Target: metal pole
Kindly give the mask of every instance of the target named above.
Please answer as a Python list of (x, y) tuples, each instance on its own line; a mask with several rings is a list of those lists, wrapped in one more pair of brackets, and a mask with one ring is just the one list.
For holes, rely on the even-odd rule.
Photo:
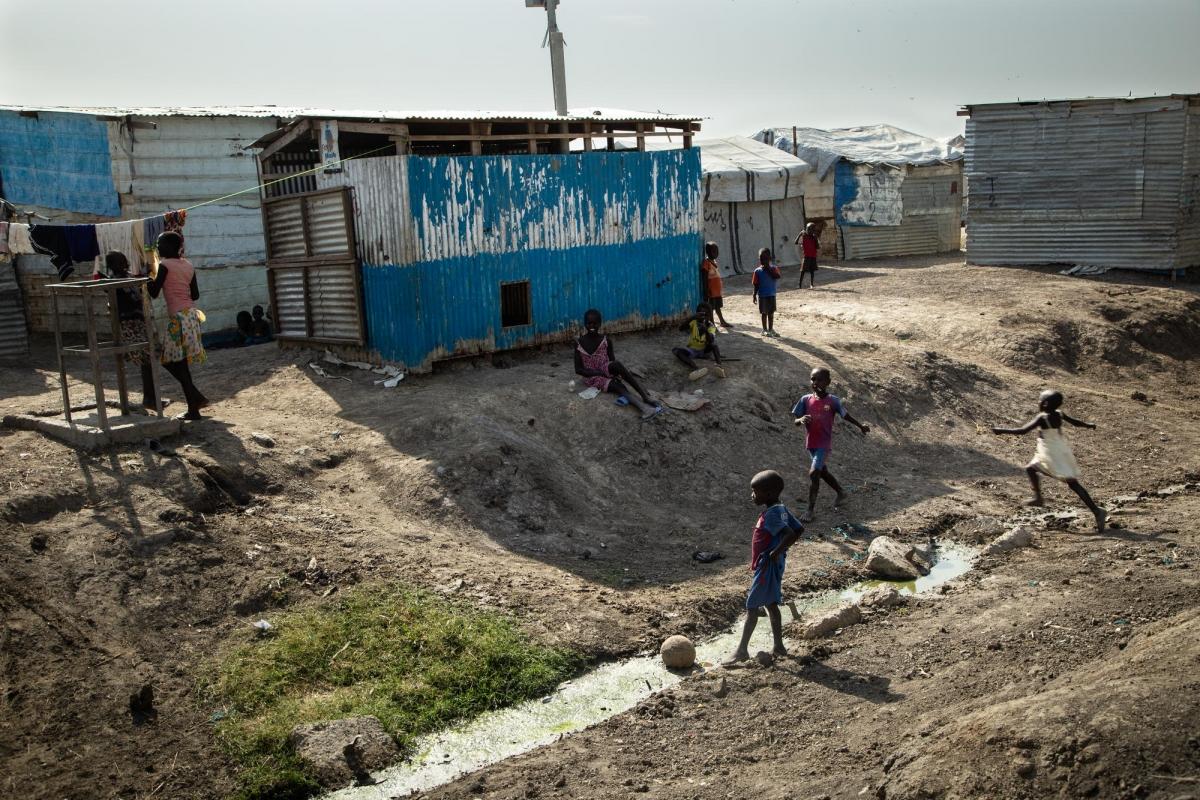
[(556, 15), (556, 10), (559, 0), (546, 0), (545, 4), (548, 22), (547, 39), (550, 49), (554, 98), (556, 114), (560, 116), (568, 116), (565, 71), (564, 40), (563, 35), (557, 26)]

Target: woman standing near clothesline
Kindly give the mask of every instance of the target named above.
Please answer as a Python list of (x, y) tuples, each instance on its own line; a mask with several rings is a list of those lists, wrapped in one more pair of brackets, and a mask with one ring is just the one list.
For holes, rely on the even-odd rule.
[(203, 318), (201, 312), (193, 304), (200, 297), (194, 266), (184, 256), (184, 238), (177, 232), (169, 231), (158, 236), (157, 247), (160, 260), (157, 270), (148, 288), (151, 298), (162, 294), (168, 310), (167, 331), (162, 350), (162, 361), (165, 369), (181, 383), (188, 408), (183, 419), (196, 420), (201, 419), (200, 410), (208, 405), (208, 399), (194, 386), (188, 365), (205, 363), (206, 355), (201, 339), (200, 324)]

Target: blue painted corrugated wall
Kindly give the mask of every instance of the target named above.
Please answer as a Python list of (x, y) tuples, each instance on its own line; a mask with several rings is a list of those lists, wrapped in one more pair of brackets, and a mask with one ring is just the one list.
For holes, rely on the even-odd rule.
[[(566, 337), (580, 328), (583, 311), (596, 306), (615, 327), (644, 327), (688, 310), (697, 300), (701, 230), (700, 167), (698, 149), (647, 152), (601, 153), (543, 156), (407, 158), (407, 186), (415, 262), (407, 264), (363, 264), (362, 275), (369, 348), (386, 358), (420, 370), (439, 358), (513, 348)], [(499, 289), (504, 281), (530, 281), (532, 325), (502, 328)], [(358, 190), (360, 201), (371, 193)]]
[(12, 202), (77, 212), (117, 217), (121, 214), (118, 196), (113, 179), (107, 125), (91, 116), (59, 113), (26, 116), (14, 111), (0, 111), (0, 181), (5, 197)]

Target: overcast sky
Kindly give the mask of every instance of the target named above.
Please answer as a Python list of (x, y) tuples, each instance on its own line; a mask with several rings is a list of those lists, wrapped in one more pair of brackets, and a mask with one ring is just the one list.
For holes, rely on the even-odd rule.
[[(1142, 95), (1200, 91), (1200, 0), (731, 0), (562, 0), (558, 19), (565, 36), (569, 105), (602, 106), (687, 113), (705, 117), (703, 136), (745, 135), (772, 124), (837, 127), (885, 122), (939, 138), (962, 132), (959, 104), (1058, 97)], [(370, 109), (553, 109), (548, 50), (540, 49), (546, 14), (517, 0), (181, 0), (0, 0), (0, 103), (35, 105), (198, 105), (271, 104)]]

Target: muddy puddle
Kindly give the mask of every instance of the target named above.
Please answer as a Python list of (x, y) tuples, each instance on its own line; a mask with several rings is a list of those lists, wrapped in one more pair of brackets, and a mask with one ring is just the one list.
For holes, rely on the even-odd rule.
[[(376, 774), (377, 785), (343, 789), (324, 796), (335, 800), (385, 800), (432, 788), (475, 770), (550, 743), (563, 736), (601, 722), (632, 707), (649, 696), (679, 683), (685, 676), (665, 670), (657, 653), (607, 664), (562, 685), (550, 696), (481, 716), (474, 721), (419, 739), (413, 759)], [(905, 594), (922, 594), (969, 571), (976, 551), (948, 541), (937, 546), (935, 563), (929, 575), (910, 582), (888, 581), (865, 581), (843, 589), (795, 598), (795, 606), (802, 616), (854, 601), (876, 586), (891, 585)], [(743, 622), (741, 618), (731, 629), (698, 645), (697, 660), (702, 668), (711, 668), (732, 653), (738, 641)], [(770, 627), (764, 618), (756, 628), (749, 651), (771, 650)], [(795, 641), (788, 641), (790, 651), (802, 646)], [(792, 614), (785, 608), (785, 623)]]

